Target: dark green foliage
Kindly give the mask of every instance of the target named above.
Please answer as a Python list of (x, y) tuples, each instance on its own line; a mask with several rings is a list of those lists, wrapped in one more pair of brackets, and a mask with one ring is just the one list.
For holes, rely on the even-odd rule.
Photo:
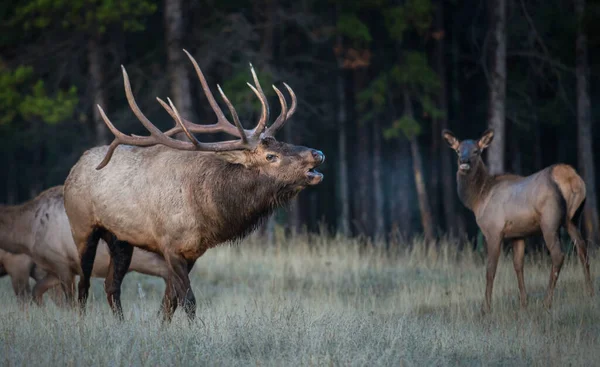
[(14, 25), (19, 24), (27, 31), (33, 28), (43, 29), (60, 25), (64, 28), (98, 34), (106, 32), (108, 26), (116, 25), (127, 31), (141, 31), (145, 29), (144, 20), (146, 16), (155, 12), (157, 8), (156, 2), (144, 0), (30, 0), (16, 7), (14, 16), (9, 22)]
[(19, 66), (13, 72), (4, 68), (0, 68), (0, 124), (8, 124), (13, 123), (20, 118), (26, 120), (39, 119), (50, 124), (56, 124), (71, 117), (78, 101), (77, 88), (73, 85), (67, 90), (60, 89), (53, 96), (49, 94), (43, 79), (33, 80), (34, 74), (33, 68), (29, 66)]

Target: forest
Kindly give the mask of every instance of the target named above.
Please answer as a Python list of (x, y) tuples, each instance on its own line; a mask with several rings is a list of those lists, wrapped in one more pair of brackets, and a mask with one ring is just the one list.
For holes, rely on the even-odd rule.
[[(324, 231), (391, 244), (416, 236), (429, 240), (450, 236), (471, 240), (480, 238), (473, 214), (459, 202), (456, 190), (456, 155), (441, 137), (441, 129), (450, 129), (461, 139), (477, 139), (489, 126), (495, 129), (495, 138), (485, 157), (491, 173), (511, 172), (526, 176), (559, 161), (573, 166), (585, 180), (587, 190), (583, 226), (586, 240), (598, 244), (598, 129), (594, 129), (600, 110), (592, 101), (600, 98), (600, 22), (600, 3), (582, 0), (464, 0), (304, 0), (300, 1), (278, 0), (169, 0), (162, 2), (147, 0), (7, 0), (0, 5), (0, 161), (3, 168), (0, 183), (0, 203), (15, 204), (29, 200), (46, 188), (61, 184), (83, 152), (94, 146), (109, 144), (114, 139), (95, 106), (100, 105), (119, 129), (128, 134), (149, 135), (127, 106), (120, 66), (126, 67), (136, 99), (142, 111), (164, 132), (175, 124), (154, 98), (171, 98), (182, 116), (195, 123), (212, 124), (216, 120), (184, 48), (196, 58), (216, 96), (218, 83), (235, 106), (246, 129), (255, 124), (261, 104), (245, 83), (252, 80), (249, 63), (254, 66), (276, 117), (280, 104), (270, 85), (289, 84), (298, 96), (298, 110), (277, 139), (322, 150), (328, 158), (321, 170), (326, 177), (320, 186), (304, 190), (288, 208), (281, 210), (260, 229), (271, 237), (279, 227), (289, 232)], [(223, 135), (198, 137), (203, 141), (218, 141)]]

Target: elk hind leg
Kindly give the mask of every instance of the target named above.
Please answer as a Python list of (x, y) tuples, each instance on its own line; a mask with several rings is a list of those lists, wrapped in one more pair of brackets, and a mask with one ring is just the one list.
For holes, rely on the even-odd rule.
[(105, 280), (105, 290), (108, 302), (114, 314), (121, 320), (123, 320), (123, 313), (120, 296), (121, 294), (121, 284), (130, 266), (133, 252), (133, 247), (128, 243), (124, 241), (120, 241), (112, 235), (105, 236), (105, 240), (108, 246), (110, 254), (110, 263), (107, 277)]
[(78, 244), (77, 244), (80, 249), (80, 256), (82, 273), (79, 280), (78, 287), (78, 300), (80, 308), (84, 313), (89, 291), (91, 275), (96, 254), (97, 247), (102, 231), (98, 227), (92, 231), (84, 242), (82, 247)]
[(520, 307), (524, 310), (527, 306), (527, 295), (525, 286), (523, 268), (524, 270), (524, 258), (525, 240), (521, 238), (512, 241), (513, 247), (513, 263), (515, 271), (517, 278), (519, 291), (520, 301)]
[(576, 247), (579, 258), (583, 268), (584, 276), (586, 285), (586, 289), (589, 296), (593, 296), (594, 292), (589, 266), (589, 259), (587, 249), (587, 245), (583, 239), (578, 229), (575, 224), (571, 220), (567, 220), (566, 226), (568, 232), (571, 239), (574, 243)]
[(564, 259), (564, 255), (561, 250), (560, 245), (560, 241), (558, 235), (558, 225), (550, 224), (542, 225), (542, 229), (544, 240), (548, 249), (549, 250), (552, 262), (552, 267), (550, 275), (547, 293), (544, 304), (547, 309), (551, 309), (554, 291)]

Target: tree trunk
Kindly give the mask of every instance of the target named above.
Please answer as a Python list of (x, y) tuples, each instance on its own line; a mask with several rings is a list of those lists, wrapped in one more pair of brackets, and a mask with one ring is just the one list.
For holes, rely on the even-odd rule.
[[(413, 164), (413, 172), (416, 190), (417, 190), (418, 201), (425, 241), (428, 243), (434, 239), (434, 228), (432, 224), (432, 219), (431, 212), (422, 169), (423, 165), (418, 140), (416, 136), (409, 138), (409, 139)], [(404, 91), (404, 114), (413, 119), (414, 117), (411, 100), (408, 91)]]
[(382, 147), (381, 126), (380, 119), (375, 118), (372, 124), (373, 144), (373, 148), (372, 152), (373, 156), (373, 162), (372, 173), (373, 177), (374, 219), (375, 225), (374, 236), (377, 241), (385, 240), (385, 223), (384, 200), (383, 187), (381, 175), (381, 163)]
[[(438, 119), (437, 129), (432, 132), (434, 138), (440, 139), (442, 129), (448, 129), (448, 117), (449, 111), (448, 106), (447, 83), (445, 63), (445, 43), (446, 35), (444, 23), (444, 14), (443, 1), (438, 1), (437, 6), (435, 22), (436, 26), (436, 31), (439, 36), (435, 44), (434, 54), (435, 56), (435, 67), (440, 83), (440, 88), (437, 102), (437, 106), (443, 115)], [(452, 235), (456, 235), (458, 228), (456, 204), (456, 192), (454, 189), (455, 176), (452, 170), (451, 156), (452, 151), (445, 147), (441, 147), (432, 153), (437, 153), (441, 163), (442, 189), (444, 219), (447, 231)], [(433, 195), (431, 200), (435, 203), (437, 199)], [(432, 154), (432, 161), (435, 161), (436, 154)]]
[[(354, 110), (354, 116), (357, 142), (356, 151), (356, 188), (355, 199), (356, 201), (354, 218), (358, 227), (358, 232), (368, 236), (372, 235), (372, 227), (371, 223), (372, 215), (370, 194), (372, 193), (371, 178), (372, 176), (371, 171), (370, 136), (370, 130), (366, 123), (361, 123), (358, 111)], [(362, 89), (364, 85), (366, 74), (365, 70), (359, 69), (353, 71), (354, 77), (354, 93), (355, 99)]]
[[(196, 120), (194, 115), (190, 83), (187, 68), (189, 64), (187, 57), (183, 51), (183, 41), (185, 33), (185, 29), (183, 15), (184, 11), (183, 6), (183, 0), (169, 0), (165, 1), (164, 16), (166, 38), (167, 64), (170, 86), (173, 102), (177, 108), (181, 116), (192, 121)], [(176, 135), (179, 140), (188, 140), (183, 132)]]
[(505, 132), (505, 107), (506, 83), (506, 0), (490, 0), (490, 28), (491, 38), (490, 42), (491, 48), (491, 62), (489, 86), (490, 91), (489, 104), (489, 126), (494, 129), (494, 141), (488, 149), (487, 157), (490, 173), (495, 174), (504, 172)]
[(598, 243), (598, 227), (599, 223), (595, 179), (595, 170), (592, 141), (593, 137), (592, 130), (592, 123), (589, 90), (589, 69), (587, 57), (587, 38), (583, 25), (584, 12), (586, 4), (585, 0), (575, 0), (575, 8), (577, 19), (576, 54), (576, 77), (577, 99), (578, 151), (579, 169), (583, 176), (586, 186), (587, 196), (584, 211), (584, 222), (587, 239), (594, 243)]
[(109, 130), (102, 119), (97, 106), (100, 105), (105, 111), (108, 110), (106, 102), (106, 97), (104, 91), (104, 81), (103, 56), (102, 47), (99, 40), (92, 36), (88, 42), (88, 59), (90, 79), (90, 86), (92, 91), (93, 105), (92, 109), (94, 126), (95, 138), (96, 145), (104, 145), (108, 143)]
[[(350, 204), (348, 167), (347, 142), (347, 107), (345, 85), (345, 72), (342, 68), (342, 59), (338, 57), (338, 69), (336, 77), (336, 92), (338, 99), (338, 111), (337, 115), (338, 137), (338, 160), (337, 164), (338, 168), (338, 205), (339, 209), (337, 222), (340, 233), (345, 236), (350, 236)], [(343, 43), (342, 36), (338, 34), (336, 42), (339, 48), (343, 47)]]
[(510, 162), (511, 172), (515, 174), (522, 175), (522, 168), (521, 170), (522, 165), (520, 145), (520, 141), (519, 137), (521, 132), (518, 128), (515, 123), (512, 123), (510, 127), (510, 136), (511, 138), (509, 143), (510, 151)]
[(392, 199), (390, 207), (391, 225), (393, 232), (398, 232), (406, 239), (413, 234), (411, 203), (413, 199), (411, 192), (410, 177), (408, 173), (410, 169), (409, 157), (410, 153), (404, 141), (396, 146), (397, 149), (393, 152), (393, 158), (392, 163), (393, 167), (393, 171), (391, 175), (391, 187)]

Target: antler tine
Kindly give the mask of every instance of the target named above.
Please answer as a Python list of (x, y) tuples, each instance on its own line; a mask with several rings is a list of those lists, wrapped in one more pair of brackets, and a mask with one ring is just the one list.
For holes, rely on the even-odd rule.
[[(231, 135), (241, 138), (243, 137), (239, 135), (239, 131), (236, 126), (235, 126), (228, 121), (215, 99), (201, 70), (198, 64), (191, 54), (187, 50), (183, 49), (193, 65), (197, 75), (201, 83), (202, 87), (211, 107), (217, 116), (217, 123), (210, 125), (201, 125), (192, 123), (186, 120), (182, 120), (182, 122), (188, 125), (188, 129), (193, 132), (201, 133), (206, 132), (214, 132), (223, 131)], [(167, 112), (171, 113), (167, 109)]]
[[(150, 133), (153, 138), (155, 139), (154, 144), (159, 143), (172, 148), (182, 150), (193, 150), (195, 145), (170, 138), (163, 134), (155, 125), (151, 123), (138, 107), (132, 92), (127, 72), (122, 65), (122, 69), (124, 80), (124, 85), (127, 99), (131, 109), (138, 119)], [(134, 142), (133, 145), (139, 145)]]
[[(247, 84), (252, 90), (256, 95), (261, 103), (262, 108), (261, 121), (264, 116), (265, 116), (265, 112), (268, 108), (268, 104), (266, 98), (262, 99), (260, 93), (252, 84), (248, 83)], [(256, 140), (260, 135), (260, 133), (257, 136), (255, 132), (259, 131), (262, 133), (263, 130), (264, 132), (264, 126), (263, 128), (259, 130), (259, 128), (261, 124), (260, 120), (259, 122), (255, 128), (251, 132), (251, 139)], [(265, 121), (265, 126), (266, 124), (266, 119)]]
[(249, 83), (248, 85), (254, 90), (257, 95), (263, 107), (261, 117), (257, 125), (252, 131), (252, 138), (257, 138), (261, 135), (265, 128), (270, 116), (270, 112), (268, 102), (266, 96), (263, 91), (255, 71), (252, 64), (253, 63), (249, 63), (252, 75), (256, 88), (255, 90)]
[[(190, 141), (190, 142), (196, 146), (200, 146), (200, 142), (192, 135), (183, 122), (176, 108), (172, 102), (169, 97), (167, 97), (167, 101), (168, 101), (171, 109), (172, 109), (176, 123), (184, 132)], [(158, 97), (156, 97), (160, 104), (164, 106), (166, 104)]]
[(141, 146), (148, 145), (152, 145), (153, 141), (151, 141), (147, 138), (144, 137), (130, 136), (125, 135), (114, 126), (103, 110), (100, 105), (97, 105), (101, 116), (107, 126), (111, 132), (115, 135), (115, 139), (113, 141), (110, 145), (105, 157), (102, 161), (96, 168), (96, 170), (99, 170), (108, 164), (116, 148), (121, 144), (135, 144)]
[(246, 136), (245, 131), (239, 119), (237, 112), (232, 104), (228, 98), (223, 91), (219, 84), (217, 84), (217, 87), (231, 114), (234, 120), (235, 125), (237, 128), (241, 136), (241, 140), (245, 143), (249, 143)]
[(265, 133), (268, 136), (274, 136), (276, 133), (287, 121), (295, 113), (297, 106), (297, 98), (291, 87), (285, 83), (283, 83), (286, 88), (290, 94), (292, 98), (291, 108), (287, 111), (287, 105), (285, 99), (279, 90), (274, 86), (273, 87), (276, 91), (280, 98), (280, 102), (282, 106), (282, 112), (274, 123), (269, 127)]
[(292, 103), (291, 107), (288, 112), (287, 115), (286, 120), (291, 118), (296, 111), (297, 105), (297, 98), (295, 93), (292, 89), (287, 83), (283, 82), (284, 85), (290, 94), (291, 95)]
[(284, 125), (285, 121), (287, 120), (288, 112), (287, 104), (285, 98), (280, 90), (273, 85), (272, 87), (278, 95), (281, 107), (281, 112), (276, 120), (265, 132), (265, 136), (274, 136), (274, 135), (280, 127)]

